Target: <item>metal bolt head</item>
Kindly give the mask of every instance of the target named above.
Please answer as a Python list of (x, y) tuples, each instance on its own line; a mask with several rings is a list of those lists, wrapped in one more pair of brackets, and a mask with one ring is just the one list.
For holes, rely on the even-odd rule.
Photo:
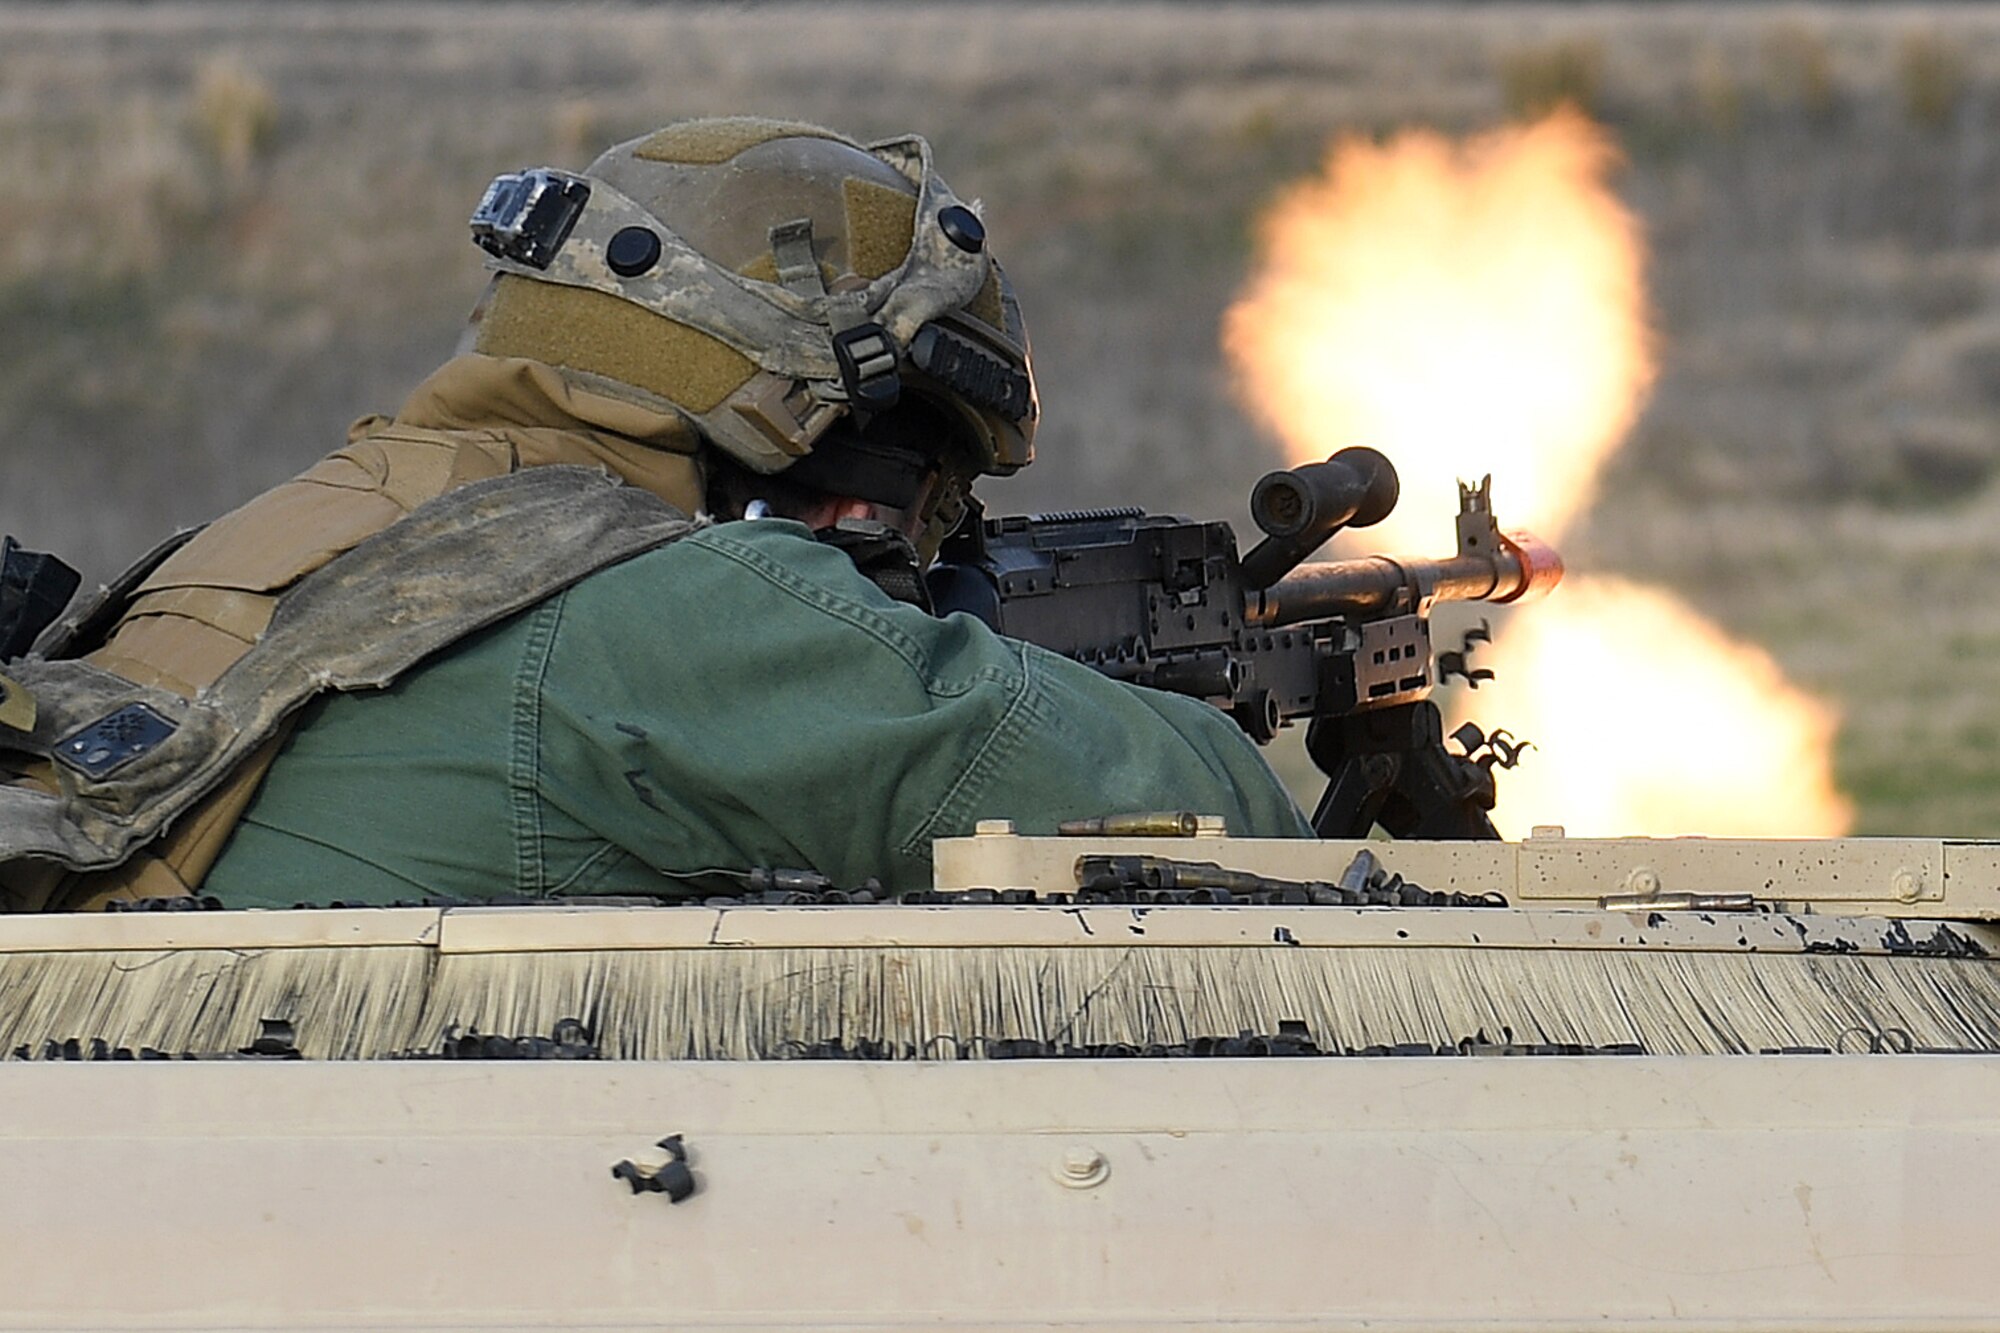
[(1897, 869), (1892, 878), (1892, 892), (1897, 900), (1907, 903), (1916, 902), (1921, 895), (1923, 886), (1921, 874), (1905, 867)]
[(645, 273), (656, 265), (662, 254), (662, 242), (656, 233), (642, 226), (628, 226), (615, 233), (606, 247), (605, 256), (607, 266), (620, 277), (634, 277)]
[(1109, 1162), (1102, 1153), (1086, 1145), (1073, 1145), (1066, 1149), (1054, 1172), (1056, 1179), (1066, 1187), (1077, 1189), (1091, 1188), (1103, 1182), (1109, 1175)]
[(1625, 886), (1628, 893), (1644, 897), (1656, 897), (1661, 892), (1663, 881), (1658, 871), (1650, 867), (1640, 866), (1631, 871), (1626, 878)]
[(984, 248), (986, 237), (985, 229), (979, 218), (968, 209), (960, 205), (950, 205), (940, 211), (937, 218), (940, 228), (953, 245), (966, 252), (976, 254)]

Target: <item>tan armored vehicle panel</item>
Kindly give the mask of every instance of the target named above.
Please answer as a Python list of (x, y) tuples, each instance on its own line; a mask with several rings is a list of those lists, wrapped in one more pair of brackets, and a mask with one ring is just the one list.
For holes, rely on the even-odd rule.
[(1231, 863), (1287, 879), (1326, 877), (1329, 866), (1366, 849), (1407, 878), (1432, 888), (1475, 893), (1498, 892), (1517, 904), (1597, 905), (1609, 900), (1637, 905), (1678, 894), (1747, 894), (1760, 906), (1800, 905), (1810, 910), (1946, 920), (2000, 918), (2000, 843), (1924, 838), (1756, 839), (1684, 838), (1571, 839), (1552, 826), (1521, 842), (1401, 842), (1254, 840), (1228, 838), (1214, 821), (1196, 821), (1188, 837), (1165, 841), (1157, 837), (1090, 840), (1016, 837), (1007, 821), (987, 821), (976, 838), (943, 840), (937, 846), (937, 886), (954, 890), (1003, 883), (1048, 889), (1073, 887), (1074, 860), (1081, 854), (1159, 855), (1170, 847), (1178, 859), (1209, 859), (1208, 847), (1225, 848)]
[[(2000, 1279), (1977, 1252), (2000, 1173), (2000, 1063), (1987, 1056), (1700, 1059), (1041, 1061), (1020, 1063), (188, 1064), (11, 1066), (0, 1114), (0, 1233), (8, 1238), (7, 1328), (903, 1328), (1964, 1329), (1995, 1327)], [(662, 1164), (665, 1136), (680, 1134), (698, 1190), (683, 1202), (629, 1189), (612, 1168)]]
[(0, 1145), (0, 1328), (1015, 1328), (2000, 1328), (2000, 1277), (1975, 1254), (2000, 1154), (2000, 983), (1990, 846), (1917, 840), (1278, 844), (1223, 837), (1017, 839), (993, 825), (938, 849), (938, 892), (900, 903), (768, 902), (128, 914), (0, 918)]

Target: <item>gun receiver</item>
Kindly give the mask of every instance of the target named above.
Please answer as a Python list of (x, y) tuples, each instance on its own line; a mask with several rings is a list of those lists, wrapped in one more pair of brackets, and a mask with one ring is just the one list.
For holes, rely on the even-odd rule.
[(1400, 485), (1389, 459), (1357, 447), (1320, 463), (1266, 475), (1252, 493), (1252, 513), (1266, 539), (1240, 560), (1231, 526), (1123, 509), (989, 519), (968, 523), (946, 543), (928, 581), (939, 614), (967, 611), (999, 631), (1074, 658), (1114, 678), (1204, 699), (1227, 712), (1260, 744), (1295, 719), (1308, 721), (1307, 749), (1330, 782), (1313, 820), (1322, 837), (1363, 837), (1376, 824), (1401, 837), (1492, 837), (1493, 763), (1446, 750), (1440, 713), (1429, 698), (1436, 682), (1429, 630), (1429, 611), (1438, 601), (1520, 602), (1544, 595), (1562, 578), (1557, 553), (1526, 533), (1502, 533), (1491, 512), (1490, 479), (1460, 489), (1456, 555), (1442, 559), (1370, 557), (1317, 564), (1299, 563), (1340, 528), (1380, 522), (1396, 504)]

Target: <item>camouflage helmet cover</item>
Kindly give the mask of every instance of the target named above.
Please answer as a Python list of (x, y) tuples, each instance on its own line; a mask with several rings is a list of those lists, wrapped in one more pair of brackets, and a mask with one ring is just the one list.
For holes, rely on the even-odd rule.
[(757, 472), (778, 472), (804, 457), (836, 422), (909, 391), (946, 411), (973, 456), (955, 463), (970, 472), (1008, 474), (1030, 462), (1037, 412), (1027, 338), (1010, 286), (984, 244), (983, 227), (933, 170), (929, 145), (916, 135), (864, 146), (817, 126), (753, 119), (687, 121), (612, 148), (580, 175), (533, 173), (588, 192), (550, 253), (493, 252), (488, 263), (499, 275), (479, 320), (475, 351), (547, 361), (592, 383), (670, 404), (708, 442)]

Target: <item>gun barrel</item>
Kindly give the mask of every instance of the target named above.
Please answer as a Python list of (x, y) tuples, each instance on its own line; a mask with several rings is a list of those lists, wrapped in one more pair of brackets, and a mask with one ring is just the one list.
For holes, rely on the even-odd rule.
[(1297, 566), (1255, 597), (1246, 609), (1246, 620), (1255, 626), (1274, 627), (1334, 617), (1369, 618), (1416, 611), (1435, 601), (1483, 601), (1510, 603), (1539, 599), (1555, 587), (1564, 573), (1560, 555), (1530, 533), (1503, 533), (1499, 548), (1491, 554), (1460, 555), (1444, 559), (1373, 557)]

